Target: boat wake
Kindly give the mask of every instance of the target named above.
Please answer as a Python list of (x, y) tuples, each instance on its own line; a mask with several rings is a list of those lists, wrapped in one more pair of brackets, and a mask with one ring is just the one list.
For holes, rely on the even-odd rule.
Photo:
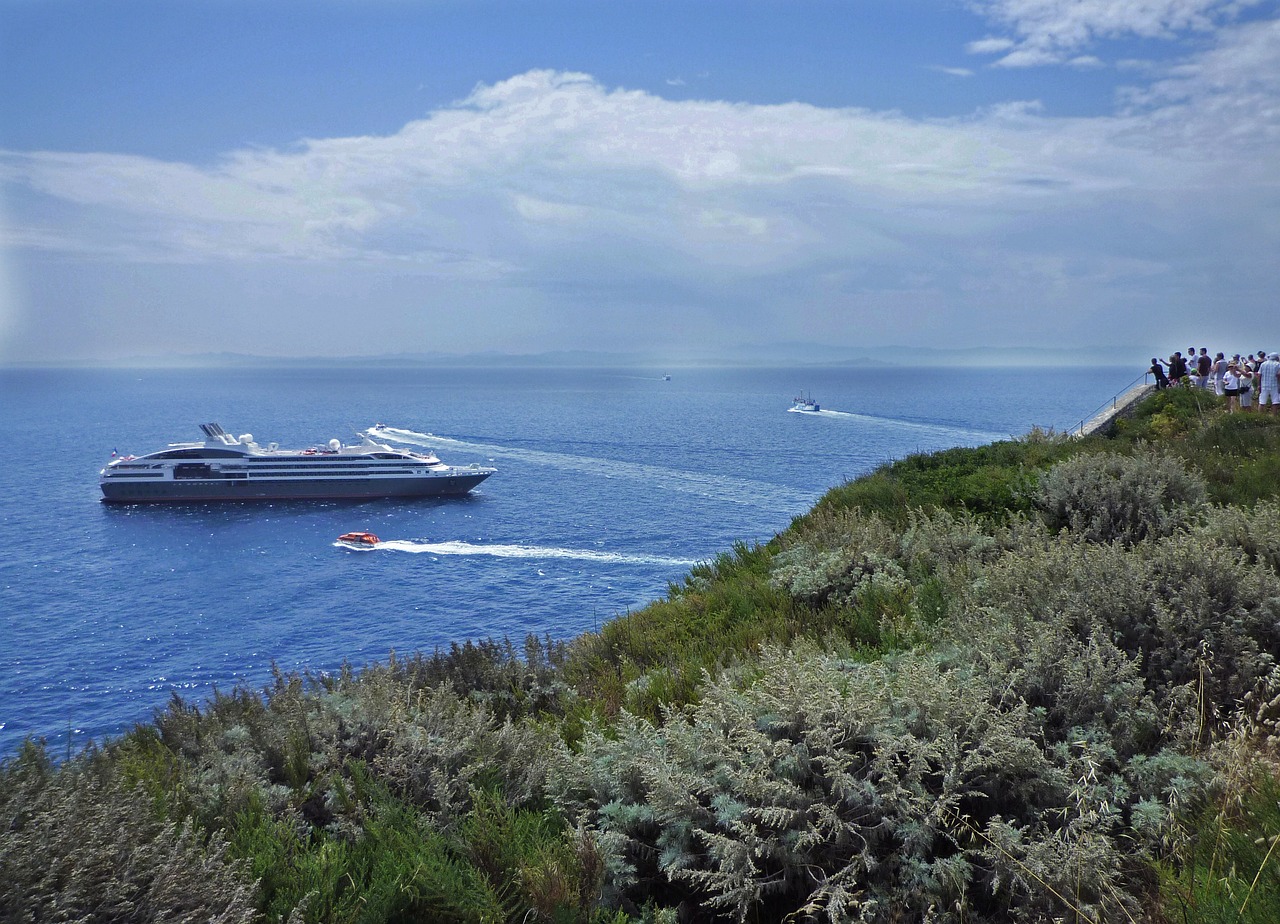
[(727, 476), (683, 471), (646, 464), (465, 441), (388, 426), (381, 426), (370, 432), (377, 438), (431, 448), (442, 446), (526, 461), (534, 464), (612, 477), (628, 478), (675, 491), (732, 503), (776, 510), (789, 516), (810, 509), (821, 492), (811, 494), (781, 485)]
[(442, 556), (483, 556), (513, 559), (566, 559), (611, 564), (633, 564), (689, 567), (700, 563), (696, 560), (652, 555), (635, 555), (584, 549), (519, 545), (515, 544), (475, 544), (463, 541), (430, 542), (406, 540), (387, 540), (379, 543), (375, 549), (421, 554), (430, 554)]
[(791, 407), (790, 412), (816, 417), (852, 419), (872, 425), (900, 429), (922, 431), (979, 440), (986, 442), (1007, 439), (1008, 434), (937, 424), (826, 409), (815, 411), (807, 411)]

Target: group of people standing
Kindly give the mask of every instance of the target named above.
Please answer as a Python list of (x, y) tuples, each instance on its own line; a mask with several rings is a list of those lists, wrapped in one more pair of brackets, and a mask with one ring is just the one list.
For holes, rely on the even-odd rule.
[(1255, 393), (1259, 407), (1267, 407), (1269, 413), (1276, 413), (1276, 405), (1280, 403), (1280, 354), (1261, 351), (1244, 357), (1236, 353), (1229, 361), (1221, 351), (1210, 357), (1207, 348), (1190, 348), (1185, 357), (1180, 351), (1173, 354), (1166, 362), (1153, 357), (1150, 372), (1155, 378), (1157, 389), (1164, 389), (1171, 385), (1184, 384), (1213, 390), (1215, 394), (1228, 397), (1228, 411), (1251, 409)]

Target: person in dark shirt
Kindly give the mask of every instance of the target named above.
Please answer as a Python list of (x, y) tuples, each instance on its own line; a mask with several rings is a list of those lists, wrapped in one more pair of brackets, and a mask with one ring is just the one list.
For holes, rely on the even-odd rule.
[(1174, 383), (1180, 382), (1187, 374), (1187, 365), (1185, 360), (1180, 352), (1175, 352), (1169, 363), (1168, 378)]
[(1212, 360), (1209, 356), (1206, 348), (1201, 347), (1199, 356), (1195, 358), (1196, 366), (1196, 386), (1202, 388), (1207, 388), (1212, 367)]
[(1169, 386), (1169, 382), (1161, 362), (1158, 358), (1153, 357), (1149, 371), (1155, 377), (1155, 386), (1157, 390), (1163, 390)]

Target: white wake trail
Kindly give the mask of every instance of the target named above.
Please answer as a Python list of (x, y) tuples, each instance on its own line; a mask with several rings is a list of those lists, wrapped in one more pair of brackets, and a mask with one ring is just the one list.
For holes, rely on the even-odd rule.
[(827, 409), (823, 409), (815, 412), (809, 411), (798, 412), (809, 416), (852, 419), (875, 426), (931, 432), (987, 441), (994, 441), (1008, 438), (1008, 434), (1000, 434), (992, 432), (952, 426), (944, 424), (934, 424)]
[(635, 564), (689, 567), (698, 564), (698, 560), (649, 555), (624, 554), (586, 549), (532, 546), (509, 544), (475, 544), (463, 541), (427, 542), (404, 540), (388, 540), (378, 543), (375, 549), (398, 551), (418, 554), (425, 553), (446, 556), (484, 556), (515, 559), (569, 559), (611, 564)]
[(689, 472), (646, 464), (465, 441), (393, 427), (383, 426), (372, 432), (375, 437), (432, 448), (445, 447), (516, 459), (535, 464), (605, 476), (626, 478), (649, 483), (656, 489), (671, 490), (728, 502), (775, 510), (788, 515), (794, 515), (810, 508), (821, 492), (811, 494), (775, 484), (720, 475)]

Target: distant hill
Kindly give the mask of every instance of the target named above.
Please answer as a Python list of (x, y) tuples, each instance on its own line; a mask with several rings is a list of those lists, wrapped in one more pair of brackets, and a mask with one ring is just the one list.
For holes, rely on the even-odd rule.
[(227, 352), (136, 356), (113, 361), (86, 361), (61, 363), (15, 364), (72, 367), (177, 368), (362, 366), (626, 368), (665, 369), (728, 366), (893, 366), (926, 364), (951, 367), (997, 366), (1002, 367), (1042, 365), (1046, 367), (1128, 365), (1144, 369), (1152, 349), (1132, 346), (1110, 346), (1068, 349), (1027, 347), (979, 347), (947, 349), (898, 345), (858, 348), (792, 342), (727, 348), (715, 351), (673, 351), (657, 353), (574, 350), (521, 353), (490, 351), (470, 353), (406, 352), (368, 356), (328, 356), (282, 357)]

